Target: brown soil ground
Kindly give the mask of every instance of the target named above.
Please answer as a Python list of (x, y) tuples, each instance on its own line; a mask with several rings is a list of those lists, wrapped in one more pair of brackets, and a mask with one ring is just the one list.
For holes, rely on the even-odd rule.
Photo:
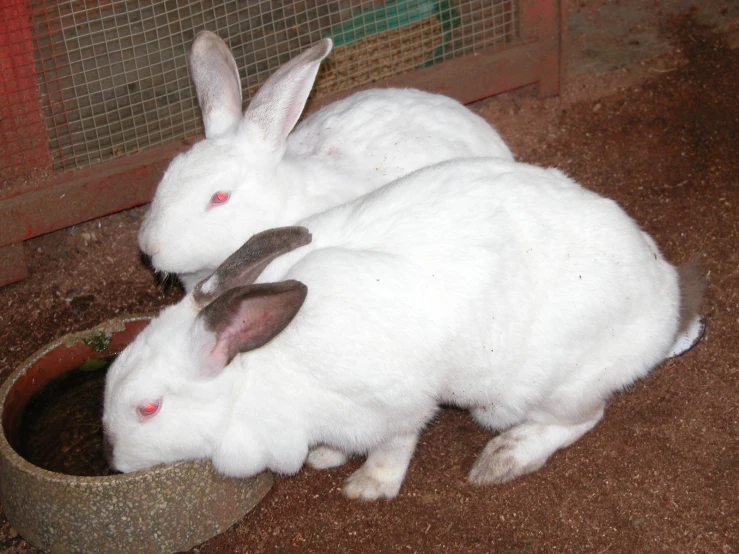
[[(642, 1), (656, 21), (651, 37), (660, 48), (621, 69), (572, 72), (561, 97), (539, 100), (532, 90), (521, 90), (479, 103), (475, 108), (498, 128), (522, 161), (560, 167), (583, 184), (618, 201), (653, 235), (669, 259), (677, 263), (699, 251), (709, 282), (704, 310), (709, 332), (701, 344), (685, 356), (664, 363), (647, 378), (613, 399), (603, 422), (574, 445), (554, 455), (541, 471), (507, 485), (477, 488), (466, 482), (466, 473), (489, 437), (462, 411), (444, 410), (423, 436), (398, 498), (368, 504), (346, 500), (340, 493), (341, 483), (361, 462), (322, 472), (306, 469), (291, 477), (278, 477), (275, 486), (255, 511), (224, 533), (193, 550), (205, 554), (233, 552), (440, 552), (739, 553), (739, 386), (736, 338), (739, 334), (739, 74), (737, 2), (725, 2), (712, 21), (686, 10), (661, 11), (660, 2)], [(114, 315), (152, 311), (181, 297), (178, 286), (159, 284), (139, 258), (134, 236), (144, 211), (134, 209), (29, 241), (25, 246), (31, 274), (26, 281), (0, 289), (0, 380), (40, 346), (62, 334), (91, 327)], [(8, 524), (0, 512), (0, 551), (34, 552)], [(583, 2), (570, 8), (581, 23), (599, 12), (592, 7), (612, 7), (620, 2)], [(587, 55), (587, 48), (571, 35), (571, 60)]]

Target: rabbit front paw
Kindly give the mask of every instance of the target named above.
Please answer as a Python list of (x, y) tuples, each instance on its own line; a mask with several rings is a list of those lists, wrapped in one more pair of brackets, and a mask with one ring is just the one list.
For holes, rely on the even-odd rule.
[(370, 452), (365, 463), (348, 478), (343, 488), (343, 493), (349, 498), (353, 499), (372, 500), (380, 498), (392, 498), (397, 495), (402, 484), (417, 441), (417, 435), (413, 434), (393, 437)]
[(351, 499), (373, 500), (381, 498), (392, 498), (397, 495), (404, 478), (405, 470), (399, 476), (396, 472), (383, 470), (385, 469), (381, 467), (371, 466), (364, 464), (361, 468), (354, 472), (347, 480), (343, 488), (344, 495)]

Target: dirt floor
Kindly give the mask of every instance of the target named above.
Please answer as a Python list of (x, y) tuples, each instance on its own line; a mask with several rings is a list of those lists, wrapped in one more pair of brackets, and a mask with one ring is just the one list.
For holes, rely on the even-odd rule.
[[(200, 553), (381, 552), (436, 552), (739, 553), (739, 354), (739, 104), (739, 6), (736, 1), (710, 3), (713, 11), (689, 9), (690, 2), (632, 2), (643, 13), (619, 40), (600, 29), (600, 18), (630, 2), (572, 2), (570, 10), (570, 76), (561, 97), (539, 100), (531, 88), (489, 99), (474, 107), (499, 129), (520, 160), (561, 168), (584, 185), (617, 200), (658, 242), (670, 261), (679, 262), (699, 251), (709, 282), (704, 309), (708, 332), (703, 342), (686, 356), (664, 363), (647, 378), (613, 399), (601, 424), (574, 445), (554, 455), (541, 471), (507, 485), (478, 488), (466, 482), (466, 473), (489, 437), (462, 411), (444, 410), (423, 436), (399, 496), (394, 500), (359, 504), (340, 495), (341, 482), (361, 463), (358, 459), (340, 468), (319, 472), (307, 468), (294, 477), (278, 477), (273, 488), (256, 510), (223, 534), (193, 550)], [(114, 315), (153, 311), (181, 297), (178, 286), (159, 284), (140, 259), (134, 237), (144, 211), (135, 209), (28, 241), (25, 246), (31, 274), (27, 280), (0, 289), (0, 379), (43, 344), (63, 334), (91, 327)], [(34, 552), (0, 515), (0, 551)]]

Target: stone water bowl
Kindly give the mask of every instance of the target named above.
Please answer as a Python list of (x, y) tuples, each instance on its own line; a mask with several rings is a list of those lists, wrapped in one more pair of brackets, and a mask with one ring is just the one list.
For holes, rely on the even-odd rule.
[[(101, 553), (155, 553), (187, 550), (224, 531), (256, 506), (272, 486), (272, 474), (264, 473), (250, 479), (230, 479), (217, 474), (209, 461), (192, 461), (162, 465), (135, 473), (105, 475), (106, 471), (93, 470), (93, 476), (76, 475), (45, 469), (26, 460), (17, 451), (28, 447), (31, 427), (24, 427), (34, 406), (40, 404), (44, 410), (54, 405), (41, 396), (74, 371), (92, 371), (107, 364), (103, 361), (120, 352), (151, 321), (149, 316), (134, 316), (111, 320), (89, 331), (68, 335), (42, 348), (13, 372), (0, 389), (2, 424), (0, 432), (0, 504), (10, 523), (22, 537), (34, 546), (52, 554), (64, 554), (76, 552)], [(60, 433), (40, 441), (42, 449), (55, 445), (56, 436), (69, 435), (63, 424)], [(100, 406), (104, 372), (96, 377), (96, 397)], [(63, 459), (68, 446), (55, 449), (64, 453), (52, 452), (52, 458)], [(99, 419), (91, 418), (89, 425), (99, 426)], [(78, 398), (91, 396), (87, 387)]]

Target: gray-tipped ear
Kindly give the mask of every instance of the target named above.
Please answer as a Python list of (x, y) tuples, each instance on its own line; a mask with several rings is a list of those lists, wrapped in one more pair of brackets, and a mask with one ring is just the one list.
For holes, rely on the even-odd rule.
[(220, 296), (205, 308), (198, 315), (206, 331), (215, 335), (215, 344), (208, 355), (207, 364), (211, 374), (218, 372), (228, 365), (236, 354), (261, 347), (282, 332), (297, 314), (307, 295), (307, 286), (297, 281), (291, 280), (283, 282), (253, 285), (232, 289)]
[(194, 300), (201, 307), (208, 305), (216, 298), (233, 288), (253, 283), (259, 275), (270, 262), (279, 256), (311, 242), (312, 237), (307, 228), (296, 226), (270, 229), (254, 235), (241, 247), (224, 261), (211, 276), (199, 283), (192, 292)]
[(189, 65), (202, 113), (206, 137), (211, 138), (235, 133), (243, 118), (241, 85), (237, 66), (232, 54), (224, 41), (214, 33), (202, 30), (194, 39), (189, 52)]
[(321, 62), (331, 51), (333, 44), (331, 39), (326, 38), (281, 66), (262, 86), (251, 101), (245, 113), (245, 120), (255, 124), (262, 132), (265, 139), (278, 148), (282, 147), (288, 135), (294, 127), (303, 111), (317, 74)]

